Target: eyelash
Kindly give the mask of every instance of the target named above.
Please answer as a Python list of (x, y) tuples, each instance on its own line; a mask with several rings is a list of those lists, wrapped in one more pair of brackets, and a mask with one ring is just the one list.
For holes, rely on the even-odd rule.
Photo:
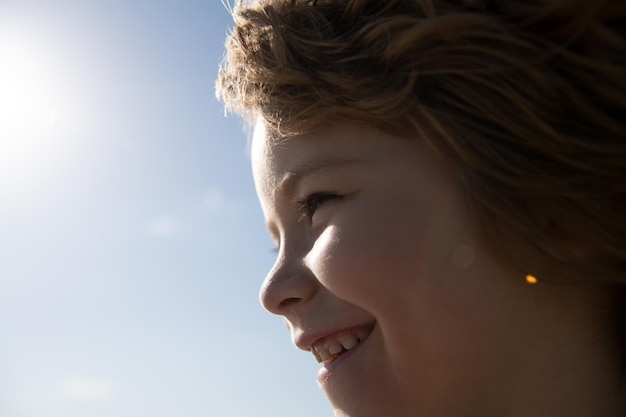
[(299, 220), (306, 218), (312, 218), (315, 213), (320, 207), (323, 203), (341, 196), (333, 193), (323, 192), (316, 192), (300, 200), (296, 201), (298, 211), (302, 214)]

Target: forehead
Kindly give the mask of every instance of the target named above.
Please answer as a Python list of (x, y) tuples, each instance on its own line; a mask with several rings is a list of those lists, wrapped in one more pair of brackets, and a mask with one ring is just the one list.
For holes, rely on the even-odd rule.
[(255, 182), (258, 191), (265, 189), (270, 189), (277, 184), (271, 184), (275, 181), (268, 174), (273, 171), (276, 164), (274, 152), (275, 141), (270, 136), (263, 122), (257, 122), (255, 126), (251, 146), (252, 169)]
[(406, 176), (429, 176), (432, 167), (440, 164), (423, 141), (418, 138), (407, 138), (395, 136), (367, 126), (336, 125), (308, 134), (277, 140), (269, 133), (263, 123), (257, 123), (251, 145), (253, 174), (256, 188), (263, 205), (263, 199), (273, 200), (281, 189), (287, 191), (283, 186), (291, 183), (290, 178), (307, 177), (312, 173), (319, 173), (341, 169), (343, 173), (350, 172), (354, 175), (358, 172), (369, 177), (375, 174), (380, 181), (387, 177)]
[(251, 148), (253, 171), (256, 176), (263, 176), (271, 172), (275, 173), (306, 169), (310, 165), (327, 165), (337, 162), (376, 160), (391, 158), (410, 148), (414, 150), (418, 141), (397, 138), (364, 126), (334, 126), (312, 133), (285, 139), (275, 139), (268, 131), (264, 123), (260, 122), (255, 125)]
[(318, 172), (336, 167), (340, 165), (344, 166), (350, 163), (367, 160), (367, 154), (355, 139), (359, 137), (349, 128), (333, 128), (306, 135), (297, 136), (286, 139), (275, 139), (266, 129), (263, 123), (258, 123), (255, 128), (252, 144), (252, 158), (253, 172), (256, 184), (260, 191), (275, 192), (282, 186), (304, 175), (314, 171)]

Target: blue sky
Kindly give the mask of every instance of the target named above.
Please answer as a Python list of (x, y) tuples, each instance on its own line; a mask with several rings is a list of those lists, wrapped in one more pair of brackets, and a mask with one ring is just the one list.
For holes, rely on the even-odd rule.
[(0, 417), (231, 417), (314, 417), (333, 415), (315, 380), (317, 365), (312, 356), (293, 347), (281, 319), (267, 314), (258, 303), (258, 287), (273, 261), (272, 244), (267, 236), (253, 188), (244, 132), (237, 117), (224, 117), (222, 106), (214, 97), (214, 83), (231, 19), (220, 0), (149, 1), (145, 0), (0, 0)]

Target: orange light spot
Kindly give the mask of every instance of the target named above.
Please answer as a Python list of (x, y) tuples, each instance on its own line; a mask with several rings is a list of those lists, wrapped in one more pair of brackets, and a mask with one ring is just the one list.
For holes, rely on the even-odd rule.
[(531, 275), (527, 275), (526, 278), (526, 282), (529, 284), (535, 284), (539, 281), (538, 280), (535, 276)]

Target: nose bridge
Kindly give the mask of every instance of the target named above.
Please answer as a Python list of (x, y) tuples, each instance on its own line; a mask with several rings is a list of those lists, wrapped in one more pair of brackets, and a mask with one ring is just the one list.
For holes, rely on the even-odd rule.
[(316, 288), (316, 281), (310, 270), (304, 264), (303, 257), (292, 251), (281, 250), (272, 268), (268, 273), (262, 284), (260, 292), (260, 301), (265, 309), (274, 314), (285, 315), (288, 309), (298, 304), (302, 304), (312, 297)]

